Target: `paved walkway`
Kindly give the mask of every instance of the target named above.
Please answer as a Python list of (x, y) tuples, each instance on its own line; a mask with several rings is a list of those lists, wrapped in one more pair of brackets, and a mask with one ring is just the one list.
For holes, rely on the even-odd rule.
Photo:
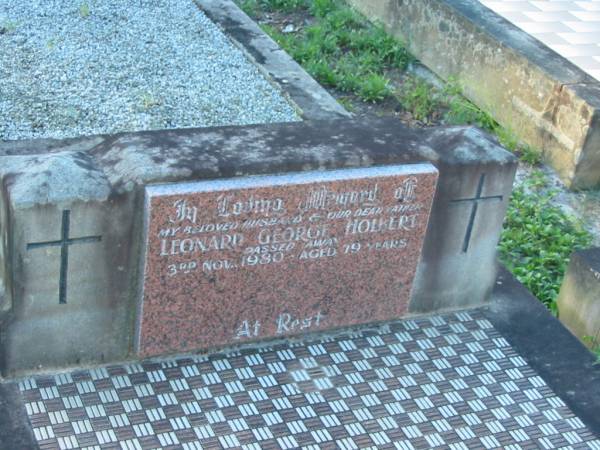
[(485, 448), (600, 449), (599, 441), (478, 310), (405, 321), (309, 340), (253, 348), (229, 353), (115, 366), (20, 380), (19, 391), (36, 438), (41, 449), (146, 449), (161, 448), (193, 450), (207, 448), (278, 449), (318, 449), (325, 448), (356, 449)]
[(550, 48), (569, 60), (596, 79), (600, 81), (600, 0), (479, 0), (483, 4), (539, 40)]

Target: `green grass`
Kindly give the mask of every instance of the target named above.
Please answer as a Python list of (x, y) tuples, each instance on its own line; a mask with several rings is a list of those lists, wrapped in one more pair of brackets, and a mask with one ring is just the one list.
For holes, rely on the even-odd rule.
[(337, 0), (246, 0), (241, 3), (244, 10), (252, 16), (256, 16), (262, 11), (271, 11), (276, 10), (285, 12), (302, 10), (313, 16), (313, 22), (296, 33), (285, 34), (270, 25), (263, 25), (263, 29), (267, 33), (317, 80), (325, 86), (335, 88), (342, 92), (355, 94), (365, 102), (381, 102), (393, 95), (385, 72), (394, 69), (405, 70), (412, 58), (405, 47), (381, 28), (374, 26), (341, 2)]
[(245, 12), (251, 16), (254, 16), (261, 11), (274, 11), (293, 12), (298, 10), (307, 8), (308, 4), (307, 0), (244, 0), (240, 2), (240, 6)]
[(596, 335), (597, 336), (585, 336), (583, 337), (583, 341), (589, 344), (591, 352), (596, 355), (596, 363), (594, 364), (600, 364), (600, 329)]
[(555, 193), (546, 189), (547, 180), (540, 173), (536, 173), (523, 185), (514, 189), (509, 206), (499, 247), (502, 261), (513, 274), (541, 301), (553, 312), (556, 313), (556, 299), (568, 260), (573, 250), (585, 248), (591, 244), (591, 237), (576, 220), (568, 216), (558, 207), (551, 203)]
[(440, 106), (440, 101), (434, 94), (434, 90), (429, 84), (422, 80), (414, 79), (409, 79), (402, 87), (399, 93), (399, 101), (406, 110), (410, 111), (415, 119), (426, 122), (429, 118)]

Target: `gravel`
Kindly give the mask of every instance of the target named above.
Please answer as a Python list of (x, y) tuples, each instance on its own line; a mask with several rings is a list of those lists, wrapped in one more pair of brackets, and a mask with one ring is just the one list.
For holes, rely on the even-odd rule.
[(0, 140), (39, 138), (61, 138), (124, 131), (299, 121), (295, 110), (282, 95), (223, 33), (189, 0), (90, 0), (84, 1), (60, 0), (0, 0)]

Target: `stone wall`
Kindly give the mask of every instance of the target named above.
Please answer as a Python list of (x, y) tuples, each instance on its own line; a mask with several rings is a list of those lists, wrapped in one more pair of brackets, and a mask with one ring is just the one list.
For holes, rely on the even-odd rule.
[(496, 120), (534, 148), (542, 152), (544, 159), (552, 165), (565, 183), (573, 189), (600, 187), (600, 83), (596, 80), (525, 33), (480, 4), (477, 0), (347, 0), (353, 7), (373, 21), (383, 24), (390, 33), (407, 43), (411, 52), (442, 79), (455, 78), (464, 88), (465, 95), (493, 116)]

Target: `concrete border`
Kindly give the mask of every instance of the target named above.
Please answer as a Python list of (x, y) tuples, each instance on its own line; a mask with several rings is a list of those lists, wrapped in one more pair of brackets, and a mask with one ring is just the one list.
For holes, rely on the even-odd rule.
[(312, 120), (327, 120), (352, 116), (339, 103), (298, 64), (249, 17), (231, 0), (194, 0), (200, 9), (214, 22), (221, 27), (225, 33), (269, 79), (274, 81), (278, 89), (282, 90), (292, 102), (299, 106), (301, 118)]
[(545, 160), (552, 165), (566, 185), (574, 189), (600, 187), (600, 82), (589, 75), (526, 33), (475, 0), (347, 0), (354, 8), (372, 20), (383, 24), (390, 33), (406, 42), (410, 51), (435, 73), (446, 80), (453, 77), (464, 87), (466, 96), (492, 114), (497, 121), (514, 132), (534, 148), (540, 149)]

